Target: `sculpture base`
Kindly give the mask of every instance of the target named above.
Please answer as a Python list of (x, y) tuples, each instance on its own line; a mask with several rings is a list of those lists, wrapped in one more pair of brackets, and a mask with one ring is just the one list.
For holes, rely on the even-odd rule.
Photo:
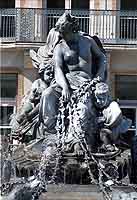
[[(39, 200), (104, 200), (103, 193), (102, 193), (97, 185), (75, 185), (70, 184), (66, 185), (48, 185), (48, 192), (42, 194)], [(133, 187), (127, 186), (115, 186), (113, 187), (112, 196), (112, 200), (125, 200), (125, 196), (128, 199), (133, 200), (136, 198), (137, 198), (137, 192)]]
[(48, 188), (48, 192), (41, 195), (40, 200), (104, 200), (103, 197), (102, 193), (100, 191), (98, 186), (94, 185), (73, 185), (69, 184), (67, 185), (49, 185)]

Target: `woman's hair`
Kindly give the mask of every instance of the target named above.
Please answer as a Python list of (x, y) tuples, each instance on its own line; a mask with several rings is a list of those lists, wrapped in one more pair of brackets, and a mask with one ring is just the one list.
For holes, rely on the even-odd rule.
[(66, 32), (70, 32), (70, 31), (74, 32), (78, 32), (79, 29), (78, 20), (77, 18), (71, 15), (70, 14), (70, 13), (65, 12), (58, 20), (55, 26), (55, 29), (61, 33)]

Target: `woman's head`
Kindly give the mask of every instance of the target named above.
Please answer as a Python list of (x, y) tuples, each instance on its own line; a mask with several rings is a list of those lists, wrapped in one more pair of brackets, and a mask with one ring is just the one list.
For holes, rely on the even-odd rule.
[(64, 13), (58, 20), (55, 26), (55, 29), (60, 33), (64, 35), (65, 33), (74, 32), (72, 33), (78, 32), (79, 29), (78, 20), (77, 18), (73, 16), (68, 13)]

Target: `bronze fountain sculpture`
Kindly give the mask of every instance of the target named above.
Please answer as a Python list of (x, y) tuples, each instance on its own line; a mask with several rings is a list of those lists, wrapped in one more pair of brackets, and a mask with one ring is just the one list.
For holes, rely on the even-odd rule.
[[(27, 165), (28, 169), (33, 166), (33, 173), (39, 165), (39, 169), (36, 173), (33, 181), (36, 182), (37, 188), (28, 183), (30, 190), (33, 194), (33, 199), (37, 199), (42, 191), (45, 190), (47, 184), (60, 182), (69, 183), (99, 184), (106, 198), (109, 199), (108, 195), (106, 191), (108, 181), (111, 180), (113, 184), (117, 184), (120, 179), (118, 169), (116, 158), (121, 156), (124, 151), (123, 146), (128, 149), (131, 145), (121, 139), (126, 133), (131, 124), (131, 120), (124, 117), (117, 102), (113, 101), (109, 93), (109, 88), (107, 84), (107, 61), (106, 54), (99, 39), (95, 36), (92, 37), (84, 32), (80, 32), (77, 19), (68, 13), (64, 13), (57, 21), (55, 28), (51, 29), (48, 35), (46, 44), (39, 48), (38, 52), (31, 50), (30, 53), (34, 67), (36, 67), (40, 76), (32, 85), (30, 92), (28, 93), (20, 110), (11, 120), (12, 127), (12, 136), (23, 144), (16, 148), (12, 153), (12, 158), (19, 167)], [(121, 159), (121, 166), (125, 164), (125, 159)], [(78, 172), (73, 179), (72, 171)], [(87, 178), (80, 179), (82, 176)]]

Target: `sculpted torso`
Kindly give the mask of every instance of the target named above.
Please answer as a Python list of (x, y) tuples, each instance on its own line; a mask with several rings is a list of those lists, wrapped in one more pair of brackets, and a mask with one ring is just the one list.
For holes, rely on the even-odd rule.
[(77, 40), (70, 42), (61, 41), (63, 42), (59, 44), (61, 47), (60, 49), (58, 48), (59, 51), (61, 51), (64, 63), (68, 70), (68, 72), (75, 71), (81, 71), (86, 72), (91, 78), (91, 69), (92, 65), (91, 60), (92, 62), (91, 53), (91, 45), (89, 41), (86, 37), (82, 37), (79, 35), (77, 39)]

